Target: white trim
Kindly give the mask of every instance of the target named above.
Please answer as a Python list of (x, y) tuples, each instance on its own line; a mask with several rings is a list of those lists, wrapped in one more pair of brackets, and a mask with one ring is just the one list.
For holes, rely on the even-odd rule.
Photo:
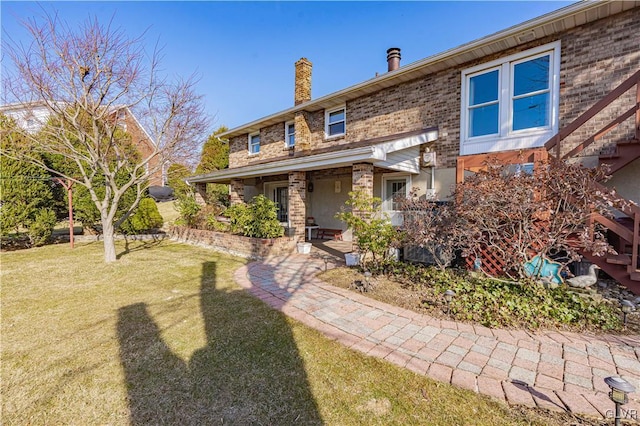
[(349, 166), (358, 162), (370, 162), (376, 165), (382, 165), (387, 159), (387, 155), (396, 151), (409, 148), (438, 139), (438, 130), (433, 129), (418, 135), (403, 138), (370, 146), (335, 151), (307, 156), (286, 159), (267, 163), (222, 170), (202, 175), (192, 176), (186, 180), (191, 183), (204, 182), (219, 182), (239, 178), (247, 178), (271, 175), (293, 171), (306, 171)]
[[(460, 155), (464, 155), (491, 152), (539, 147), (558, 131), (560, 63), (561, 41), (553, 42), (466, 69), (461, 72), (460, 143)], [(513, 130), (513, 119), (512, 104), (514, 88), (514, 65), (549, 55), (549, 86), (548, 91), (541, 91), (549, 94), (549, 125), (519, 130)], [(469, 137), (469, 83), (472, 78), (495, 70), (499, 71), (498, 95), (499, 115), (498, 133)]]
[[(342, 106), (335, 108), (325, 110), (325, 139), (334, 138), (340, 137), (346, 135), (346, 105), (342, 105)], [(342, 122), (344, 126), (344, 132), (340, 133), (332, 134), (329, 133), (329, 125), (330, 125), (329, 121), (330, 115), (338, 111), (342, 111), (344, 118), (331, 124), (337, 124)]]
[[(285, 148), (291, 148), (295, 146), (295, 120), (290, 120), (292, 121), (286, 121), (284, 125), (285, 134), (284, 139)], [(294, 131), (293, 135), (294, 139), (294, 143), (292, 144), (289, 143), (290, 138), (291, 134), (289, 134), (288, 130), (290, 125), (294, 125)]]
[[(261, 141), (260, 132), (255, 132), (248, 134), (248, 155), (252, 156), (253, 155), (258, 155), (260, 152), (261, 145)], [(255, 136), (259, 136), (258, 137), (257, 151), (255, 152), (252, 151), (252, 140)]]

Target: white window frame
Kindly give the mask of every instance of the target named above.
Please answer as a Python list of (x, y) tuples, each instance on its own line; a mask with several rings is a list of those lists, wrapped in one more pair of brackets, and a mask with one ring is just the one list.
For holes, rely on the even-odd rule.
[[(290, 148), (295, 147), (295, 121), (289, 121), (285, 122), (285, 148)], [(293, 134), (289, 134), (289, 128), (292, 124), (294, 126), (294, 130)], [(290, 137), (293, 136), (293, 143), (290, 143)]]
[[(260, 132), (253, 132), (255, 133), (250, 133), (248, 136), (248, 154), (251, 155), (258, 155), (260, 152), (261, 143)], [(257, 151), (255, 152), (252, 151), (252, 140), (254, 136), (258, 136), (258, 138)]]
[[(556, 41), (463, 70), (461, 74), (460, 148), (460, 155), (465, 155), (540, 147), (552, 136), (558, 131), (560, 67), (560, 59), (561, 45), (560, 41)], [(540, 127), (512, 131), (513, 121), (512, 104), (514, 88), (514, 65), (548, 55), (550, 59), (549, 68), (549, 125)], [(496, 70), (499, 70), (498, 98), (499, 102), (499, 125), (497, 134), (469, 137), (469, 82), (472, 77)]]
[[(336, 138), (344, 136), (346, 133), (346, 104), (338, 107), (330, 109), (325, 110), (325, 138), (329, 139), (330, 138)], [(344, 123), (344, 132), (331, 135), (329, 133), (329, 118), (331, 114), (342, 110), (345, 118), (341, 121)], [(335, 122), (330, 124), (336, 124)]]

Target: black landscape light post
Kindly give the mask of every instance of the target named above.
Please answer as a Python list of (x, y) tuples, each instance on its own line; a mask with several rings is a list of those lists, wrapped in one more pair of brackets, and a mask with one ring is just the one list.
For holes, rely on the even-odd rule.
[(621, 303), (621, 309), (623, 313), (623, 322), (625, 326), (627, 323), (627, 315), (633, 311), (635, 307), (633, 303), (628, 300), (622, 300)]
[(609, 394), (610, 399), (615, 403), (615, 426), (620, 426), (620, 422), (621, 418), (620, 414), (620, 406), (624, 404), (628, 403), (628, 393), (635, 392), (635, 388), (630, 383), (618, 376), (604, 378), (604, 382), (610, 387), (611, 391)]

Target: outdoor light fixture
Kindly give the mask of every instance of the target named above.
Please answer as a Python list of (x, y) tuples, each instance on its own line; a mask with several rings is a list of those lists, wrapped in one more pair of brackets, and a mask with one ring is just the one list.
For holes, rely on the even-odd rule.
[(619, 426), (621, 418), (620, 411), (620, 406), (624, 404), (628, 403), (628, 393), (635, 392), (635, 388), (630, 383), (618, 376), (604, 378), (604, 382), (610, 387), (611, 391), (609, 394), (610, 399), (615, 403), (615, 426)]
[(444, 294), (444, 298), (447, 304), (447, 314), (451, 313), (450, 312), (450, 306), (451, 302), (456, 295), (455, 291), (454, 291), (450, 289), (448, 290), (446, 290)]
[(623, 314), (623, 322), (625, 326), (627, 323), (627, 314), (631, 313), (634, 310), (635, 306), (633, 303), (627, 300), (622, 300), (621, 303), (621, 307)]
[(330, 259), (330, 256), (326, 255), (325, 254), (322, 258), (324, 262), (325, 267), (324, 270), (326, 273), (327, 269), (328, 263)]

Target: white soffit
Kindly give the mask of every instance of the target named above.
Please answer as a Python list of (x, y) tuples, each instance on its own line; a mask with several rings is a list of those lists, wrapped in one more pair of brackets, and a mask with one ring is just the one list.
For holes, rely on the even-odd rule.
[(438, 139), (438, 130), (431, 130), (421, 134), (363, 147), (333, 151), (326, 153), (312, 155), (229, 169), (222, 170), (202, 175), (192, 176), (186, 180), (190, 183), (218, 183), (227, 182), (231, 179), (242, 179), (273, 175), (295, 171), (308, 171), (349, 166), (358, 162), (369, 162), (377, 166), (396, 169), (419, 174), (419, 167), (412, 166), (409, 158), (401, 159), (399, 155), (390, 155), (408, 149), (411, 156), (416, 157), (414, 163), (419, 166), (419, 162), (417, 156), (420, 152), (410, 149)]

